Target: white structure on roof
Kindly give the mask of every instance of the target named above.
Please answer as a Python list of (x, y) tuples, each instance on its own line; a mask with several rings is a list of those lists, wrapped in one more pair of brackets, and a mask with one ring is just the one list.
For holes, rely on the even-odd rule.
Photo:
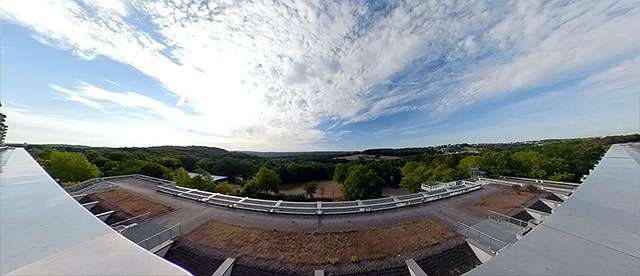
[(640, 275), (640, 144), (618, 144), (611, 147), (600, 162), (586, 179), (562, 205), (556, 207), (542, 222), (523, 237), (478, 267), (466, 273), (467, 275)]
[(0, 149), (0, 275), (177, 275), (181, 276), (191, 275), (187, 271), (151, 253), (122, 236), (99, 220), (63, 190), (33, 159), (23, 148)]

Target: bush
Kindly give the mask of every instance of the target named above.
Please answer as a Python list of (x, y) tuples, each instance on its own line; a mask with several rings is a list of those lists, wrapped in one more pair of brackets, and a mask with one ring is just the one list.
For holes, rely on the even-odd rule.
[(337, 264), (338, 260), (338, 258), (332, 257), (327, 257), (327, 263), (334, 265)]
[(68, 181), (66, 182), (62, 182), (61, 186), (64, 187), (72, 186), (76, 184), (77, 183), (72, 181)]
[(353, 263), (355, 263), (359, 262), (359, 258), (357, 256), (353, 255), (350, 257), (350, 261)]
[(538, 187), (534, 185), (530, 184), (528, 184), (524, 186), (524, 188), (527, 192), (534, 193), (538, 193), (540, 191)]

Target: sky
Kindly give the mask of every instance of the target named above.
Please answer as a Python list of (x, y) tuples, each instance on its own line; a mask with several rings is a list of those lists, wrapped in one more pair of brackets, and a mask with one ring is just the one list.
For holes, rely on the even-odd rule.
[(55, 143), (107, 146), (205, 145), (234, 150), (283, 151), (322, 150), (355, 150), (384, 147), (409, 147), (460, 143), (499, 142), (636, 133), (640, 131), (640, 1), (610, 0), (554, 1), (466, 1), (439, 0), (375, 1), (262, 1), (217, 1), (79, 0), (75, 1), (1, 0), (0, 5), (0, 101), (9, 126), (6, 142)]

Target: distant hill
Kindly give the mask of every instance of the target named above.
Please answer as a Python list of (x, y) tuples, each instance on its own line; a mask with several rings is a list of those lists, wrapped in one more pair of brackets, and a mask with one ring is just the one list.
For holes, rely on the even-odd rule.
[(322, 151), (300, 152), (270, 152), (248, 151), (238, 151), (241, 153), (260, 157), (267, 158), (283, 158), (303, 156), (315, 156), (330, 157), (341, 156), (351, 154), (355, 152), (341, 151)]

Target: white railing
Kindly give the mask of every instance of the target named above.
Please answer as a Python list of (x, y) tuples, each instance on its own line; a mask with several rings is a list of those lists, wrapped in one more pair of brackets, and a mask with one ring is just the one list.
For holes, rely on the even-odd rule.
[(150, 250), (170, 240), (174, 239), (182, 234), (181, 229), (181, 224), (177, 224), (160, 232), (145, 239), (140, 241), (136, 243), (145, 249)]
[(494, 253), (495, 253), (499, 250), (507, 245), (509, 243), (504, 242), (485, 233), (472, 227), (461, 222), (458, 223), (465, 227), (460, 232), (467, 237), (472, 239), (486, 246)]
[[(433, 193), (421, 192), (402, 196), (354, 201), (326, 202), (300, 202), (265, 200), (228, 195), (177, 186), (176, 182), (138, 174), (126, 175), (94, 178), (67, 188), (75, 187), (79, 185), (86, 185), (93, 182), (97, 183), (112, 179), (135, 178), (158, 184), (156, 191), (208, 204), (240, 209), (273, 213), (312, 215), (361, 213), (398, 208), (426, 203), (474, 191), (483, 188), (479, 183), (464, 181), (446, 182), (441, 192)], [(77, 189), (86, 193), (85, 189)]]
[(458, 182), (455, 189), (450, 190), (446, 189), (440, 193), (430, 194), (422, 192), (403, 196), (374, 199), (355, 201), (327, 202), (298, 202), (266, 200), (241, 197), (209, 192), (177, 186), (161, 185), (157, 186), (157, 191), (168, 194), (208, 204), (240, 209), (273, 213), (311, 215), (361, 213), (398, 208), (421, 204), (454, 196), (474, 191), (482, 188), (482, 186), (471, 182)]
[(496, 212), (490, 210), (486, 210), (489, 212), (488, 218), (493, 219), (497, 221), (505, 221), (523, 228), (529, 226), (529, 223), (525, 221), (509, 216)]

